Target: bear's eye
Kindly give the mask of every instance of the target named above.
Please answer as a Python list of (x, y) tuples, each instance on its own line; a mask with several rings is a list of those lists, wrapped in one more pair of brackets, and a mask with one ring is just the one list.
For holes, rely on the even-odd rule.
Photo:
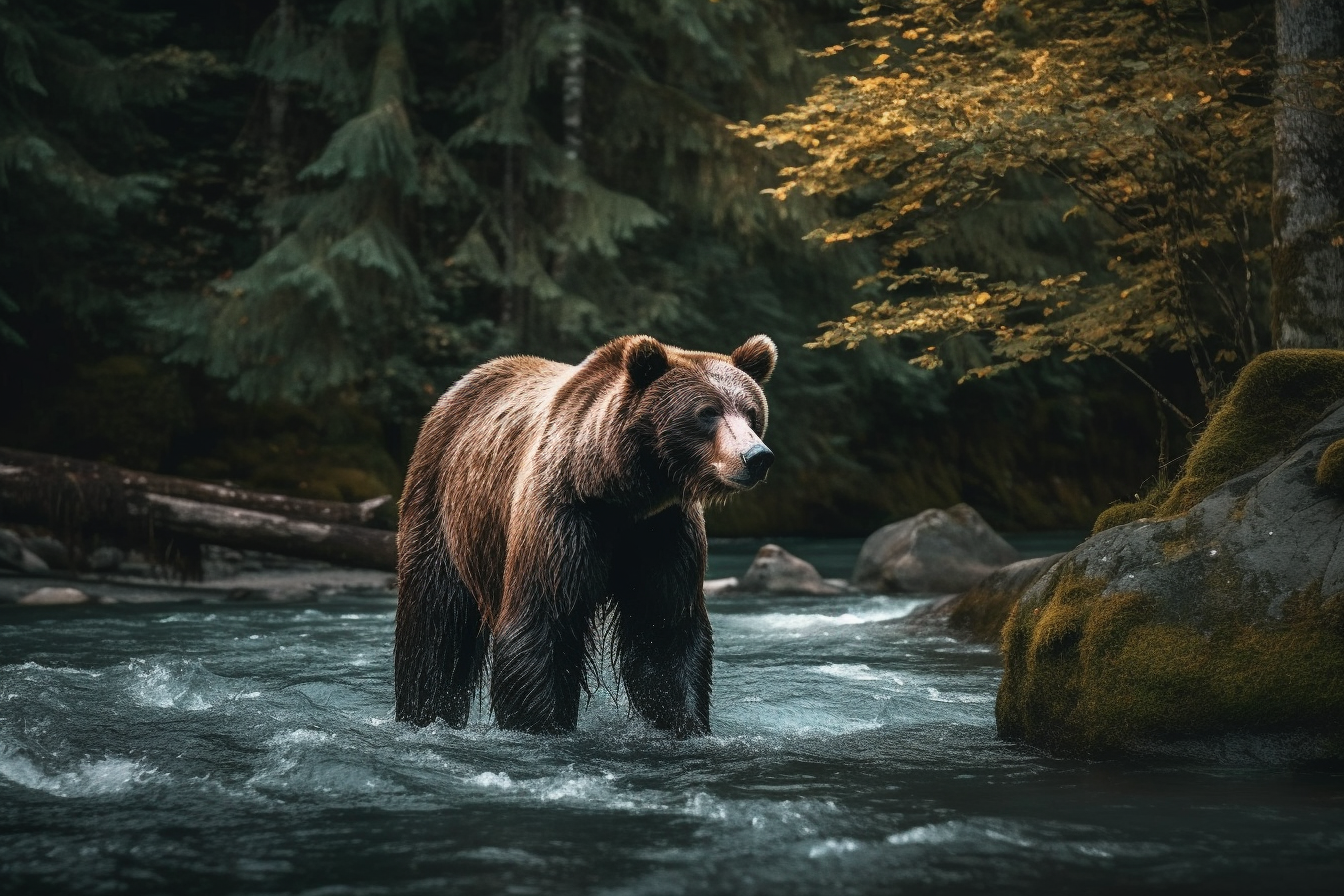
[(757, 430), (758, 426), (758, 416), (756, 410), (749, 410), (747, 413), (747, 418), (749, 425), (752, 430)]
[(718, 408), (711, 406), (704, 406), (697, 413), (697, 418), (704, 424), (708, 426), (714, 425), (720, 416)]

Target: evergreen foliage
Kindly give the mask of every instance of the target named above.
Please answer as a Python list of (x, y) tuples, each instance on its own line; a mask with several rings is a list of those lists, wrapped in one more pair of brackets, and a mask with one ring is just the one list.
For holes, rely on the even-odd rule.
[(155, 138), (143, 126), (141, 110), (179, 100), (201, 73), (215, 67), (213, 56), (156, 43), (155, 38), (167, 23), (166, 14), (131, 11), (126, 3), (87, 0), (7, 0), (0, 4), (0, 37), (5, 55), (0, 93), (0, 234), (0, 342), (23, 345), (24, 339), (8, 320), (47, 301), (79, 319), (100, 312), (110, 300), (108, 278), (93, 274), (88, 242), (115, 225), (118, 215), (146, 209), (169, 183), (161, 173), (142, 169), (137, 158)]
[[(0, 33), (8, 41), (0, 113), (0, 333), (26, 342), (0, 351), (0, 375), (13, 386), (0, 420), (12, 443), (312, 495), (351, 498), (393, 489), (428, 405), (465, 370), (500, 353), (527, 352), (573, 362), (611, 336), (641, 331), (687, 347), (728, 350), (755, 332), (771, 333), (783, 353), (771, 390), (771, 444), (780, 458), (768, 488), (755, 490), (711, 520), (717, 532), (861, 531), (932, 505), (971, 500), (997, 525), (1078, 526), (1149, 471), (1151, 411), (1115, 440), (1111, 419), (1133, 420), (1135, 404), (1092, 367), (1066, 370), (1051, 362), (954, 391), (955, 378), (992, 362), (975, 337), (944, 343), (945, 371), (922, 370), (872, 346), (850, 355), (803, 351), (818, 319), (840, 316), (856, 298), (879, 299), (880, 283), (851, 288), (880, 264), (875, 245), (801, 243), (801, 237), (871, 198), (862, 185), (844, 195), (770, 199), (777, 162), (728, 128), (794, 102), (846, 53), (817, 59), (797, 50), (836, 43), (852, 10), (838, 0), (493, 0), (247, 0), (226, 6), (147, 0), (0, 0)], [(921, 246), (924, 262), (963, 268), (967, 248), (995, 247), (992, 276), (1023, 281), (1093, 267), (1101, 216), (1056, 223), (1075, 202), (1068, 190), (1007, 172), (998, 199), (1003, 215), (958, 218), (938, 248)]]

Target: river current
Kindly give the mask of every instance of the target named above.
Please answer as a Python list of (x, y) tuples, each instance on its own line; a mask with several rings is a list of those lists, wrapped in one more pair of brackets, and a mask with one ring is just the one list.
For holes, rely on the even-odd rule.
[[(1001, 670), (996, 650), (904, 621), (921, 597), (712, 598), (716, 646), (712, 737), (676, 742), (631, 719), (619, 698), (598, 688), (581, 712), (577, 734), (548, 738), (500, 732), (480, 707), (467, 729), (413, 728), (393, 721), (390, 667), (394, 599), (385, 591), (348, 589), (305, 604), (220, 604), (9, 609), (0, 618), (0, 893), (516, 893), (520, 894), (1162, 892), (1333, 892), (1344, 877), (1344, 777), (1337, 770), (1284, 768), (1233, 745), (1118, 763), (1055, 759), (995, 738), (994, 697)], [(833, 576), (853, 557), (851, 543), (789, 545)], [(748, 546), (717, 544), (711, 576), (740, 572)]]

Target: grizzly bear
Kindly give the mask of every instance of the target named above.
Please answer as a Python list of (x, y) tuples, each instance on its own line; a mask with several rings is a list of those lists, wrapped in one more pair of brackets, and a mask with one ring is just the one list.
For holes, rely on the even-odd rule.
[(394, 651), (396, 716), (401, 721), (464, 726), (485, 667), (490, 667), (489, 699), (500, 727), (530, 732), (563, 732), (575, 728), (581, 693), (597, 663), (599, 630), (610, 638), (612, 663), (632, 709), (655, 727), (682, 737), (709, 733), (712, 634), (703, 594), (707, 544), (702, 506), (763, 481), (774, 456), (761, 440), (768, 418), (762, 385), (774, 370), (778, 352), (770, 338), (758, 334), (728, 355), (681, 350), (646, 336), (626, 336), (603, 345), (575, 367), (534, 357), (503, 357), (474, 369), (440, 398), (423, 425), (405, 481), (398, 534), (398, 596)]

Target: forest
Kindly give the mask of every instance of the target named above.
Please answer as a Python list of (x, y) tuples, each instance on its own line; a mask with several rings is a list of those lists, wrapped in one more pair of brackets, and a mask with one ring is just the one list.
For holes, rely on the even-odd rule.
[[(643, 331), (673, 344), (724, 351), (763, 330), (782, 348), (770, 395), (777, 467), (769, 485), (711, 515), (713, 534), (856, 534), (925, 508), (967, 501), (1003, 530), (1087, 529), (1100, 511), (1166, 477), (1237, 368), (1269, 345), (1270, 9), (1254, 2), (1054, 4), (913, 2), (906, 13), (822, 0), (667, 0), (659, 3), (430, 0), (236, 0), (182, 4), (141, 0), (9, 0), (0, 12), (7, 53), (0, 118), (0, 368), (9, 393), (0, 414), (5, 445), (315, 498), (358, 501), (397, 491), (422, 417), (437, 396), (470, 367), (502, 354), (529, 353), (572, 362), (612, 336)], [(997, 80), (970, 85), (967, 74), (1001, 64)], [(1155, 202), (1153, 192), (1175, 182), (1180, 193)]]
[(1005, 894), (1338, 892), (1344, 872), (1344, 1), (1305, 0), (0, 0), (0, 892), (9, 893)]

